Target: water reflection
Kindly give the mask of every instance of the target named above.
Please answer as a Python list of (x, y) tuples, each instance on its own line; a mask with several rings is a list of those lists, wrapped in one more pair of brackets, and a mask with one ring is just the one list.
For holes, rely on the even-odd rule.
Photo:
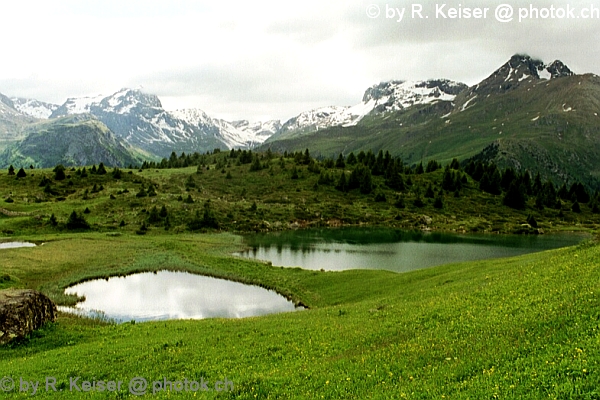
[(24, 242), (2, 242), (4, 243), (0, 243), (0, 249), (10, 249), (14, 248), (31, 247), (36, 247), (36, 244), (32, 243)]
[(402, 272), (456, 262), (513, 256), (577, 244), (589, 236), (571, 234), (530, 236), (520, 235), (507, 235), (473, 234), (467, 235), (415, 232), (381, 228), (347, 228), (345, 229), (324, 229), (250, 235), (244, 238), (249, 250), (236, 254), (240, 256), (268, 261), (277, 266), (298, 267), (314, 270), (381, 269)]
[(161, 271), (154, 273), (143, 273), (122, 277), (116, 277), (105, 280), (97, 280), (81, 283), (66, 289), (64, 293), (85, 296), (85, 301), (78, 303), (76, 309), (61, 306), (60, 310), (93, 316), (99, 314), (105, 317), (119, 322), (132, 320), (139, 321), (177, 319), (200, 319), (217, 317), (228, 318), (239, 318), (291, 311), (295, 310), (294, 304), (275, 292), (258, 287), (220, 279), (180, 272)]

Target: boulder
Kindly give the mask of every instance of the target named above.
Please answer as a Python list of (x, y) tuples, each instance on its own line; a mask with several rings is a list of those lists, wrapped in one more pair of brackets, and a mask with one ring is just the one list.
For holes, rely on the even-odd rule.
[(54, 321), (57, 313), (56, 305), (46, 296), (39, 292), (29, 289), (10, 289), (0, 291), (0, 344), (4, 344), (16, 338), (23, 338), (31, 332), (43, 326), (46, 322)]

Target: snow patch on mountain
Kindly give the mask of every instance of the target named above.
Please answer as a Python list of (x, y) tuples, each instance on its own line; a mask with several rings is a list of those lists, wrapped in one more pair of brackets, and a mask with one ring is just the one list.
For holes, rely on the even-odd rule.
[(39, 101), (34, 99), (29, 99), (16, 97), (11, 99), (12, 103), (13, 101), (14, 108), (22, 113), (35, 118), (42, 119), (48, 119), (52, 114), (59, 106), (55, 104), (48, 103)]
[(100, 102), (104, 97), (103, 95), (96, 95), (92, 96), (73, 98), (69, 98), (60, 106), (51, 113), (50, 118), (56, 118), (69, 115), (78, 114), (89, 113), (91, 106), (96, 104)]
[(383, 114), (389, 112), (403, 110), (416, 105), (432, 104), (441, 101), (453, 101), (459, 93), (468, 88), (465, 84), (443, 79), (438, 80), (418, 81), (396, 81), (384, 82), (373, 86), (366, 90), (361, 103), (350, 107), (344, 107), (334, 106), (318, 108), (310, 111), (304, 112), (286, 122), (282, 127), (280, 133), (281, 135), (298, 134), (335, 126), (354, 126), (366, 116), (372, 114)]

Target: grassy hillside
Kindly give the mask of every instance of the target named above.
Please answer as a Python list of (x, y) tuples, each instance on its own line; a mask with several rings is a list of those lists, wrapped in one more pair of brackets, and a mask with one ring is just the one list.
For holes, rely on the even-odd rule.
[(26, 137), (21, 141), (5, 149), (0, 156), (0, 166), (6, 167), (11, 164), (19, 167), (31, 165), (44, 168), (61, 164), (68, 166), (79, 165), (86, 165), (94, 163), (102, 163), (113, 166), (139, 165), (143, 159), (138, 151), (132, 149), (119, 139), (101, 122), (90, 116), (78, 115), (48, 121), (44, 121), (25, 127)]
[[(0, 348), (0, 376), (44, 383), (47, 376), (56, 378), (58, 392), (38, 390), (38, 398), (129, 398), (128, 383), (134, 377), (143, 377), (150, 382), (161, 381), (205, 380), (212, 386), (219, 379), (233, 382), (226, 392), (197, 393), (208, 398), (345, 398), (349, 399), (382, 398), (430, 399), (435, 398), (598, 398), (599, 373), (599, 268), (600, 246), (590, 244), (510, 259), (460, 264), (401, 274), (379, 271), (322, 272), (275, 268), (249, 260), (233, 259), (226, 255), (240, 242), (230, 235), (158, 236), (134, 236), (109, 237), (98, 234), (69, 236), (34, 236), (48, 243), (34, 249), (3, 250), (3, 272), (11, 276), (9, 286), (34, 287), (48, 292), (85, 277), (110, 275), (139, 269), (182, 269), (231, 277), (239, 276), (292, 295), (312, 308), (306, 311), (238, 320), (215, 319), (114, 325), (62, 315), (57, 321), (23, 342)], [(83, 380), (124, 381), (121, 392), (88, 394), (72, 391), (68, 378), (79, 376)], [(155, 398), (192, 395), (173, 391), (156, 393)], [(22, 398), (24, 394), (9, 392), (5, 398)]]
[(463, 111), (461, 106), (449, 115), (440, 109), (443, 105), (411, 108), (406, 111), (367, 118), (354, 127), (336, 127), (297, 137), (272, 142), (264, 145), (278, 151), (300, 151), (309, 147), (314, 154), (333, 156), (341, 153), (386, 149), (410, 163), (426, 162), (431, 158), (445, 163), (456, 157), (462, 160), (476, 155), (489, 145), (497, 142), (502, 152), (492, 160), (500, 165), (527, 168), (541, 173), (544, 178), (578, 180), (595, 187), (599, 186), (596, 179), (600, 171), (600, 150), (598, 120), (600, 112), (600, 78), (594, 75), (579, 75), (544, 81), (524, 82), (516, 89), (505, 93), (472, 100)]
[[(253, 164), (240, 163), (240, 157), (232, 158), (230, 153), (218, 153), (210, 156), (202, 155), (194, 166), (167, 169), (119, 170), (109, 169), (105, 175), (94, 174), (91, 167), (67, 169), (65, 179), (58, 181), (51, 169), (26, 170), (27, 176), (18, 180), (5, 171), (0, 174), (0, 209), (7, 211), (0, 214), (0, 232), (16, 234), (67, 232), (66, 224), (73, 211), (84, 217), (94, 230), (109, 232), (158, 234), (166, 231), (178, 233), (194, 230), (260, 231), (281, 230), (296, 227), (321, 227), (368, 224), (415, 229), (480, 232), (523, 232), (529, 216), (533, 216), (541, 229), (547, 231), (594, 228), (600, 221), (596, 200), (580, 205), (581, 212), (574, 212), (572, 198), (558, 202), (556, 207), (537, 208), (535, 195), (529, 196), (525, 208), (518, 210), (503, 205), (504, 193), (494, 195), (480, 190), (480, 184), (463, 171), (453, 171), (454, 176), (463, 178), (462, 189), (455, 191), (443, 190), (444, 171), (440, 169), (433, 172), (418, 174), (411, 168), (401, 175), (406, 183), (404, 189), (390, 189), (384, 176), (373, 175), (370, 193), (362, 193), (357, 188), (346, 193), (335, 188), (343, 172), (348, 180), (357, 166), (352, 164), (337, 169), (331, 161), (305, 163), (296, 155), (285, 158), (260, 154), (251, 157), (262, 166), (260, 170), (253, 171)], [(217, 224), (203, 224), (205, 211)], [(50, 218), (53, 214), (56, 220), (54, 225)]]

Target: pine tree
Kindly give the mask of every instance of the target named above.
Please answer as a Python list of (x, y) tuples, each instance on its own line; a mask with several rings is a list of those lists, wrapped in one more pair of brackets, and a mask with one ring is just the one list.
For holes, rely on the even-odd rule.
[(563, 183), (563, 184), (560, 188), (557, 195), (558, 195), (559, 198), (563, 200), (569, 200), (570, 196), (569, 191), (566, 186), (567, 185)]
[(516, 209), (524, 209), (526, 205), (526, 198), (525, 189), (523, 185), (516, 180), (511, 183), (511, 184), (503, 200), (503, 204), (509, 207)]
[(345, 164), (344, 157), (342, 153), (340, 153), (336, 161), (335, 166), (337, 168), (344, 169), (346, 165)]
[(17, 179), (24, 178), (27, 176), (27, 175), (24, 169), (21, 167), (17, 173), (16, 176)]
[(368, 168), (365, 168), (362, 180), (361, 181), (359, 189), (362, 194), (369, 194), (372, 192), (373, 188), (371, 172)]
[(435, 194), (431, 185), (432, 184), (429, 184), (426, 190), (424, 197), (427, 198), (431, 199), (435, 197)]
[(103, 163), (101, 162), (99, 165), (97, 172), (98, 175), (103, 175), (107, 174), (107, 172)]
[(162, 218), (166, 218), (168, 216), (168, 212), (166, 207), (167, 206), (163, 205), (160, 210), (159, 215)]
[(339, 179), (337, 185), (334, 187), (338, 190), (343, 192), (347, 192), (348, 190), (348, 186), (346, 176), (344, 172), (342, 172)]
[(66, 179), (65, 168), (62, 164), (58, 164), (53, 170), (54, 174), (55, 174), (54, 179), (60, 181)]
[(454, 158), (451, 163), (450, 166), (450, 168), (455, 170), (459, 170), (461, 169), (460, 162), (459, 163), (458, 159)]
[(142, 198), (147, 196), (146, 190), (145, 189), (143, 185), (140, 188), (140, 189), (136, 195), (137, 198)]
[(50, 215), (49, 222), (52, 225), (50, 226), (56, 227), (58, 224), (58, 222), (56, 218), (54, 213)]
[(510, 185), (517, 177), (515, 170), (511, 167), (505, 169), (502, 175), (501, 182), (501, 186), (502, 190), (506, 191), (509, 189)]
[(418, 174), (423, 174), (424, 172), (424, 170), (422, 162), (416, 167), (415, 173)]
[(250, 172), (260, 171), (262, 168), (258, 155), (255, 155), (255, 156), (250, 167)]
[(443, 201), (443, 197), (440, 195), (436, 197), (433, 206), (437, 209), (442, 209), (444, 206)]
[(8, 169), (8, 175), (11, 176), (15, 175), (15, 171), (13, 165), (11, 164)]
[(534, 216), (530, 214), (527, 218), (527, 222), (530, 226), (534, 228), (538, 228), (538, 224), (537, 221)]
[(390, 189), (397, 191), (405, 191), (405, 184), (404, 180), (397, 170), (393, 164), (387, 169), (391, 170), (389, 173), (385, 183)]
[(72, 230), (83, 230), (90, 229), (90, 226), (83, 216), (78, 215), (76, 211), (73, 211), (69, 217), (66, 224), (67, 229)]
[(292, 180), (296, 180), (300, 178), (299, 177), (298, 171), (295, 165), (294, 165), (292, 169), (291, 178)]
[(352, 166), (356, 164), (358, 161), (356, 157), (352, 151), (348, 156), (346, 162), (347, 164)]
[(442, 179), (442, 188), (447, 191), (453, 191), (456, 189), (456, 185), (454, 177), (455, 173), (454, 173), (449, 169), (451, 168), (446, 168)]
[(159, 214), (159, 211), (156, 206), (153, 206), (149, 213), (148, 219), (148, 223), (151, 224), (156, 224), (160, 222), (161, 222), (161, 218)]

